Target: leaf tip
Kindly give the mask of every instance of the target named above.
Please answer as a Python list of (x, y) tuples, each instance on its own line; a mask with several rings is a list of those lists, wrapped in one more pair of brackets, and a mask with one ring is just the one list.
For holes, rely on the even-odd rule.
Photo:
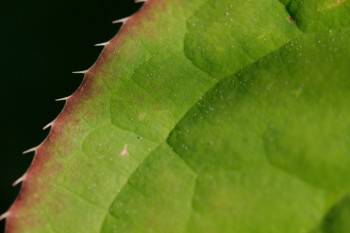
[(14, 187), (18, 185), (18, 184), (23, 182), (26, 178), (26, 173), (20, 177), (14, 182), (13, 182), (12, 186)]
[(66, 96), (68, 97), (58, 98), (54, 100), (57, 102), (62, 101), (66, 101), (72, 96)]
[(131, 16), (123, 18), (116, 20), (112, 21), (113, 24), (122, 23), (124, 24), (130, 17)]
[(7, 211), (1, 215), (0, 216), (0, 223), (3, 219), (4, 220), (9, 216), (10, 212), (8, 211)]
[(53, 127), (52, 126), (54, 122), (55, 121), (51, 121), (51, 122), (44, 126), (43, 129), (44, 130), (48, 129), (49, 127)]
[(22, 152), (22, 154), (27, 154), (32, 152), (36, 152), (36, 150), (37, 150), (39, 146), (38, 146), (31, 148)]
[(104, 47), (108, 45), (109, 43), (109, 41), (107, 41), (107, 42), (95, 44), (94, 46), (100, 46)]
[(76, 74), (86, 74), (89, 70), (88, 68), (87, 70), (79, 71), (74, 71), (71, 73)]

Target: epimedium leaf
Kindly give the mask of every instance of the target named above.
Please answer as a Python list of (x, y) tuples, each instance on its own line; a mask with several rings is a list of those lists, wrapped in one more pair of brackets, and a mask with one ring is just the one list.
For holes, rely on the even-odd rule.
[(341, 28), (350, 26), (350, 5), (349, 1), (343, 0), (289, 0), (287, 6), (288, 11), (297, 19), (297, 23), (301, 30), (310, 32), (324, 29)]
[(317, 227), (309, 233), (343, 233), (347, 232), (350, 228), (348, 218), (349, 220), (350, 212), (350, 199), (349, 195), (346, 195), (346, 196), (333, 206), (325, 216)]
[(332, 17), (315, 12), (315, 1), (225, 0), (203, 0), (183, 1), (148, 0), (138, 13), (128, 19), (117, 36), (107, 43), (99, 59), (86, 73), (82, 85), (67, 101), (65, 108), (52, 125), (50, 133), (44, 142), (35, 148), (36, 156), (25, 177), (20, 195), (7, 214), (7, 232), (279, 232), (292, 233), (350, 231), (345, 220), (349, 215), (346, 196), (350, 190), (349, 149), (350, 112), (348, 107), (349, 93), (350, 32), (347, 26), (346, 2), (339, 3), (336, 10), (340, 17)]
[(197, 66), (218, 79), (229, 75), (243, 67), (255, 61), (259, 58), (278, 48), (293, 38), (297, 36), (300, 32), (294, 23), (290, 22), (288, 13), (283, 5), (279, 1), (261, 0), (263, 1), (227, 0), (219, 1), (211, 0), (202, 5), (187, 22), (188, 32), (185, 38), (185, 52), (188, 58)]
[(166, 230), (166, 232), (183, 232), (186, 228), (186, 224), (192, 209), (192, 198), (197, 174), (181, 160), (178, 155), (173, 152), (171, 147), (164, 143), (151, 153), (146, 160), (142, 163), (134, 174), (130, 178), (128, 183), (122, 190), (110, 207), (110, 213), (105, 219), (101, 232), (162, 232)]
[(349, 134), (350, 127), (348, 102), (349, 96), (349, 49), (350, 29), (327, 31), (307, 35), (294, 40), (233, 76), (223, 80), (216, 86), (185, 116), (172, 133), (168, 141), (177, 153), (197, 172), (199, 177), (194, 196), (194, 208), (188, 227), (188, 232), (307, 232), (320, 222), (327, 211), (348, 193), (350, 185)]

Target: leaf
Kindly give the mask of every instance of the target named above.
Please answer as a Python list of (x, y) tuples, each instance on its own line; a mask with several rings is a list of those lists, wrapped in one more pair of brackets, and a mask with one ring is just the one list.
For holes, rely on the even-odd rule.
[[(350, 178), (349, 135), (350, 128), (349, 89), (350, 35), (348, 1), (333, 1), (209, 0), (177, 1), (149, 0), (139, 12), (128, 19), (117, 36), (110, 41), (97, 61), (87, 72), (80, 88), (68, 99), (62, 112), (52, 124), (50, 133), (43, 143), (34, 149), (36, 153), (33, 163), (24, 177), (20, 195), (7, 214), (7, 232), (257, 232), (312, 233), (348, 232)], [(333, 5), (327, 14), (317, 7)]]

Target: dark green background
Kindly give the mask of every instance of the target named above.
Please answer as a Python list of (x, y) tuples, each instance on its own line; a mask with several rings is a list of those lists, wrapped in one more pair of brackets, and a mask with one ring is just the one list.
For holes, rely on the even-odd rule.
[[(55, 118), (63, 107), (63, 102), (54, 102), (54, 99), (70, 95), (79, 85), (82, 79), (82, 75), (72, 75), (72, 71), (84, 70), (91, 66), (101, 52), (101, 47), (93, 47), (94, 44), (104, 42), (112, 38), (119, 29), (120, 25), (112, 25), (111, 21), (128, 16), (137, 10), (142, 4), (135, 4), (132, 0), (76, 1), (69, 0), (59, 1), (20, 1), (13, 0), (0, 2), (0, 72), (1, 88), (0, 92), (1, 110), (0, 119), (1, 127), (0, 144), (1, 148), (0, 165), (0, 214), (7, 210), (17, 195), (20, 187), (13, 188), (11, 184), (26, 171), (33, 157), (33, 153), (22, 156), (22, 151), (37, 145), (45, 138), (49, 130), (42, 131), (42, 127)], [(0, 225), (0, 233), (4, 228), (4, 220)]]

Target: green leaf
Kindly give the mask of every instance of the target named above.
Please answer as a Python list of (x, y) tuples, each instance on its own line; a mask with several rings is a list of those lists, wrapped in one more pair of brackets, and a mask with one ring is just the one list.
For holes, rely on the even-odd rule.
[[(120, 31), (106, 46), (98, 60), (87, 72), (80, 88), (69, 98), (62, 112), (52, 124), (50, 134), (42, 144), (35, 148), (36, 156), (29, 170), (23, 178), (24, 182), (19, 197), (6, 215), (8, 232), (187, 232), (336, 233), (349, 232), (350, 150), (350, 65), (350, 37), (348, 1), (328, 0), (321, 1), (221, 0), (203, 0), (181, 1), (149, 0), (138, 13), (129, 18)], [(334, 6), (324, 13), (322, 6)]]

